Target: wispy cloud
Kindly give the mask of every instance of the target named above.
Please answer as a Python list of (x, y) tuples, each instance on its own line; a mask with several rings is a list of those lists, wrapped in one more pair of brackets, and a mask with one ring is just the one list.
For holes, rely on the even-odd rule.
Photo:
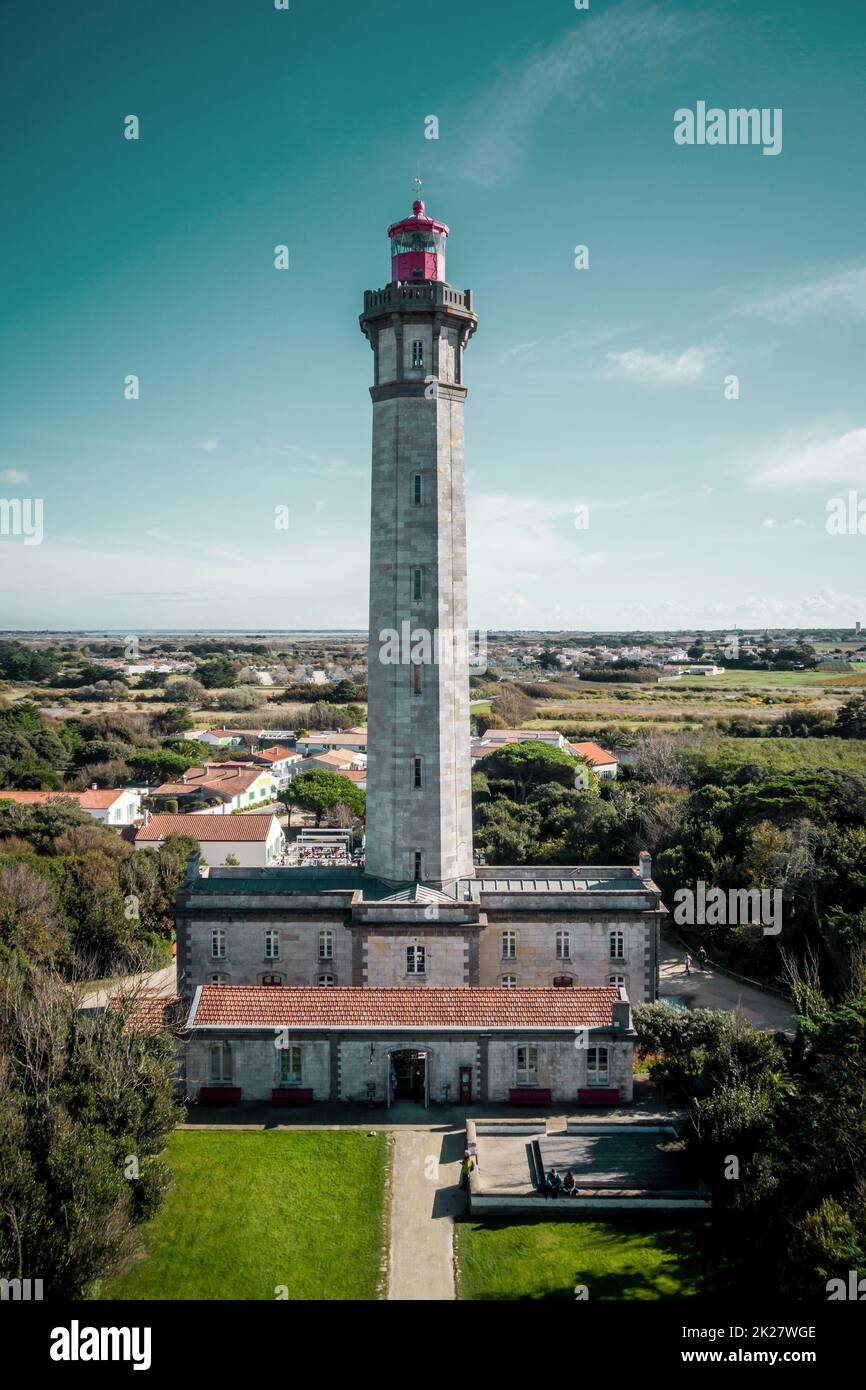
[(853, 264), (832, 269), (767, 289), (752, 299), (742, 302), (736, 306), (736, 312), (744, 315), (767, 318), (782, 323), (794, 323), (808, 317), (830, 314), (839, 314), (857, 318), (866, 318), (866, 264)]
[(720, 350), (714, 347), (690, 346), (679, 354), (670, 352), (653, 353), (638, 349), (606, 354), (607, 360), (610, 364), (609, 375), (624, 376), (656, 386), (692, 384), (700, 380), (705, 374), (708, 368), (717, 358)]
[(467, 110), (462, 156), (457, 165), (458, 174), (484, 187), (494, 187), (506, 181), (526, 157), (536, 127), (551, 107), (599, 105), (621, 90), (619, 75), (627, 70), (631, 92), (640, 80), (654, 77), (673, 55), (682, 60), (687, 42), (706, 30), (711, 17), (673, 12), (667, 5), (636, 0), (628, 0), (604, 12), (573, 15), (571, 27), (549, 44), (536, 46), (529, 54), (506, 64)]
[(25, 471), (10, 468), (0, 471), (0, 482), (16, 485), (24, 484), (30, 481), (29, 476)]
[(209, 451), (216, 450), (219, 446), (219, 441), (216, 439), (209, 439), (195, 443), (192, 447), (198, 450)]
[(754, 476), (753, 485), (761, 489), (779, 490), (803, 488), (816, 484), (841, 484), (866, 485), (866, 428), (860, 428), (841, 435), (816, 441), (780, 445), (763, 464)]

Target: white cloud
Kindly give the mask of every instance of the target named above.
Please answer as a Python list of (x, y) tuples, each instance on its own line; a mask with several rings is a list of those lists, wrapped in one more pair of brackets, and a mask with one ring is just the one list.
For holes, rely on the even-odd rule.
[(755, 474), (753, 486), (763, 489), (776, 490), (801, 488), (816, 484), (841, 484), (866, 485), (866, 428), (860, 428), (841, 435), (811, 442), (779, 446)]
[(30, 480), (28, 474), (22, 470), (10, 468), (0, 471), (0, 482), (7, 483), (15, 485), (28, 483)]
[(761, 523), (763, 529), (776, 529), (776, 522), (774, 518), (768, 518)]
[(194, 444), (192, 448), (205, 451), (212, 451), (218, 449), (219, 441), (216, 439), (208, 439)]
[(685, 384), (691, 384), (701, 379), (709, 366), (718, 356), (719, 348), (692, 346), (679, 353), (649, 353), (639, 349), (607, 354), (611, 375), (621, 375), (657, 386)]
[(324, 512), (326, 508), (326, 503), (321, 500), (316, 502), (314, 508), (314, 512), (317, 514)]
[(814, 315), (840, 313), (859, 318), (866, 318), (866, 265), (848, 265), (792, 283), (770, 289), (753, 300), (739, 305), (736, 311), (745, 315), (763, 317), (785, 323), (793, 323)]
[(465, 128), (457, 170), (460, 175), (484, 187), (494, 187), (507, 180), (526, 157), (535, 129), (550, 108), (575, 107), (584, 115), (621, 92), (621, 75), (628, 72), (630, 93), (641, 80), (656, 79), (671, 55), (681, 60), (688, 56), (687, 43), (713, 23), (711, 16), (674, 14), (666, 4), (628, 0), (605, 11), (579, 16), (568, 31), (559, 33), (549, 44), (536, 46), (525, 56), (503, 66), (494, 81), (471, 102), (465, 114)]

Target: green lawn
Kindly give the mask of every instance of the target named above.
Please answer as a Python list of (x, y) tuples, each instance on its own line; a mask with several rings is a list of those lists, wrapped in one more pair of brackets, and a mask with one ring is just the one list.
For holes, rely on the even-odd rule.
[[(458, 1254), (461, 1298), (473, 1300), (575, 1299), (576, 1286), (587, 1286), (589, 1300), (638, 1300), (703, 1296), (725, 1292), (725, 1263), (715, 1256), (710, 1221), (692, 1220), (637, 1216), (605, 1221), (569, 1220), (515, 1223), (502, 1221), (464, 1222), (458, 1226)], [(733, 1273), (727, 1273), (727, 1282), (733, 1285)]]
[(776, 772), (808, 771), (824, 768), (866, 772), (866, 740), (833, 738), (742, 738), (722, 737), (717, 740), (719, 750), (744, 762), (765, 763)]
[(383, 1211), (386, 1155), (386, 1136), (347, 1132), (276, 1131), (238, 1132), (212, 1131), (180, 1131), (172, 1135), (166, 1154), (176, 1182), (159, 1215), (142, 1230), (146, 1255), (126, 1274), (106, 1282), (100, 1296), (109, 1299), (274, 1300), (281, 1285), (289, 1300), (374, 1300), (377, 1296), (385, 1240)]

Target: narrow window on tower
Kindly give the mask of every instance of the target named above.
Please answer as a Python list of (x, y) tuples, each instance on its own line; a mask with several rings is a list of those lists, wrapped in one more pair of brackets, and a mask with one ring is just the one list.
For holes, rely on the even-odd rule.
[(422, 852), (418, 849), (414, 854), (414, 877), (416, 881), (420, 881), (422, 877)]
[(415, 663), (413, 667), (413, 687), (415, 696), (420, 696), (422, 693), (422, 669), (420, 663)]
[(423, 502), (423, 486), (421, 474), (415, 474), (413, 480), (413, 506), (421, 506)]
[(423, 369), (424, 364), (423, 343), (420, 339), (412, 342), (412, 369)]
[(412, 570), (412, 597), (414, 602), (419, 602), (422, 598), (422, 571), (419, 567)]
[(415, 757), (413, 761), (413, 784), (415, 788), (420, 788), (422, 785), (422, 759), (419, 757)]

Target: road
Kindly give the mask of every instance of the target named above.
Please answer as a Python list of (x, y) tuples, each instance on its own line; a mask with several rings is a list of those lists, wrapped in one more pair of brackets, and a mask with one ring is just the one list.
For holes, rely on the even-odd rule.
[(793, 1032), (796, 1028), (793, 1009), (789, 1003), (756, 987), (745, 984), (717, 970), (710, 964), (705, 971), (700, 971), (693, 962), (690, 975), (686, 975), (683, 962), (684, 950), (677, 942), (662, 937), (660, 945), (660, 996), (681, 998), (686, 1007), (725, 1010), (740, 1009), (746, 1019), (760, 1029)]

